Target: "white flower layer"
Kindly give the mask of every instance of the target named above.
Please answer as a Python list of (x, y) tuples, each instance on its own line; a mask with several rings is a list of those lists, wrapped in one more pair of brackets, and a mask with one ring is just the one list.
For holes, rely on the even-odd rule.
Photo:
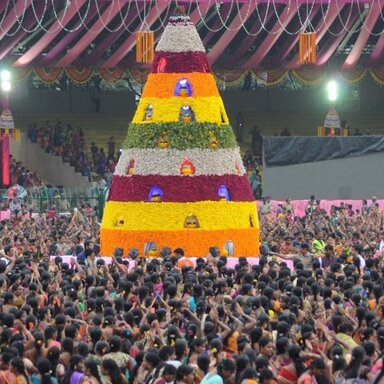
[[(215, 150), (205, 149), (191, 149), (187, 150), (165, 149), (158, 148), (152, 149), (140, 149), (136, 148), (130, 149), (123, 149), (114, 174), (121, 176), (126, 176), (131, 160), (134, 160), (134, 175), (149, 175), (176, 176), (180, 175), (180, 166), (183, 160), (187, 158), (194, 164), (196, 171), (195, 175), (219, 175), (217, 176), (236, 174), (243, 175), (245, 171), (239, 149), (237, 146), (235, 149), (219, 149)], [(237, 163), (238, 171), (236, 168)]]
[(204, 52), (205, 54), (205, 49), (200, 38), (196, 29), (193, 25), (167, 25), (156, 48), (156, 51), (173, 52)]
[(171, 17), (170, 15), (169, 22), (181, 21), (180, 20), (182, 21), (189, 22), (190, 22), (190, 17), (186, 15), (172, 15)]

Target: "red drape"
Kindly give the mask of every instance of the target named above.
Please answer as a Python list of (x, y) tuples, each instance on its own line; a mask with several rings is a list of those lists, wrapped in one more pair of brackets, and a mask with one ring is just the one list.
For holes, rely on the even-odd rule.
[(8, 135), (4, 135), (1, 142), (1, 150), (2, 168), (2, 185), (5, 186), (9, 186), (10, 182), (9, 157), (9, 137)]

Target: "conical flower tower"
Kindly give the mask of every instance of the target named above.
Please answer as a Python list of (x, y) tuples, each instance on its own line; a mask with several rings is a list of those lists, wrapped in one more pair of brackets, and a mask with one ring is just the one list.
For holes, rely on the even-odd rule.
[(104, 213), (101, 230), (101, 255), (112, 255), (114, 248), (122, 247), (126, 255), (132, 246), (147, 256), (156, 256), (158, 250), (165, 246), (183, 248), (187, 256), (207, 256), (210, 247), (217, 246), (228, 256), (257, 256), (259, 252), (259, 227), (256, 205), (242, 161), (239, 149), (213, 76), (210, 71), (204, 47), (194, 25), (179, 8), (170, 19), (157, 46), (152, 70), (143, 91), (141, 99), (124, 143), (122, 153), (115, 171)]

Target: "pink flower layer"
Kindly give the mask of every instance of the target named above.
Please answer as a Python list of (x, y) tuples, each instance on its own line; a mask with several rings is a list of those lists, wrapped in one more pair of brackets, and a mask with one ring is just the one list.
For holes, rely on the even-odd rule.
[(152, 65), (152, 73), (184, 73), (197, 72), (210, 73), (210, 70), (206, 55), (204, 52), (182, 52), (178, 53), (164, 52), (160, 51), (155, 53), (154, 61)]
[(230, 200), (239, 202), (254, 201), (254, 197), (250, 187), (247, 175), (239, 176), (235, 175), (215, 176), (149, 176), (135, 175), (130, 177), (122, 176), (113, 176), (109, 196), (109, 201), (148, 201), (148, 194), (152, 187), (157, 186), (163, 191), (162, 201), (167, 202), (194, 202), (210, 200), (211, 201), (219, 201), (218, 189), (222, 185), (226, 186), (230, 196)]

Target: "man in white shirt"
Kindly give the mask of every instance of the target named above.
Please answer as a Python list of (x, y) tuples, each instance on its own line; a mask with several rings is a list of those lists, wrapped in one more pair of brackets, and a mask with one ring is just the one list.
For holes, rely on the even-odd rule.
[(384, 234), (382, 231), (380, 234), (379, 240), (380, 239), (379, 246), (379, 250), (381, 253), (384, 249)]
[(360, 269), (363, 273), (364, 271), (366, 266), (366, 262), (363, 256), (360, 254), (362, 250), (362, 247), (360, 246), (355, 246), (352, 251), (352, 255), (353, 257), (357, 257), (360, 261)]
[(11, 213), (12, 216), (16, 216), (20, 213), (21, 209), (21, 204), (19, 200), (15, 198), (16, 199), (12, 199), (9, 205), (9, 206)]

